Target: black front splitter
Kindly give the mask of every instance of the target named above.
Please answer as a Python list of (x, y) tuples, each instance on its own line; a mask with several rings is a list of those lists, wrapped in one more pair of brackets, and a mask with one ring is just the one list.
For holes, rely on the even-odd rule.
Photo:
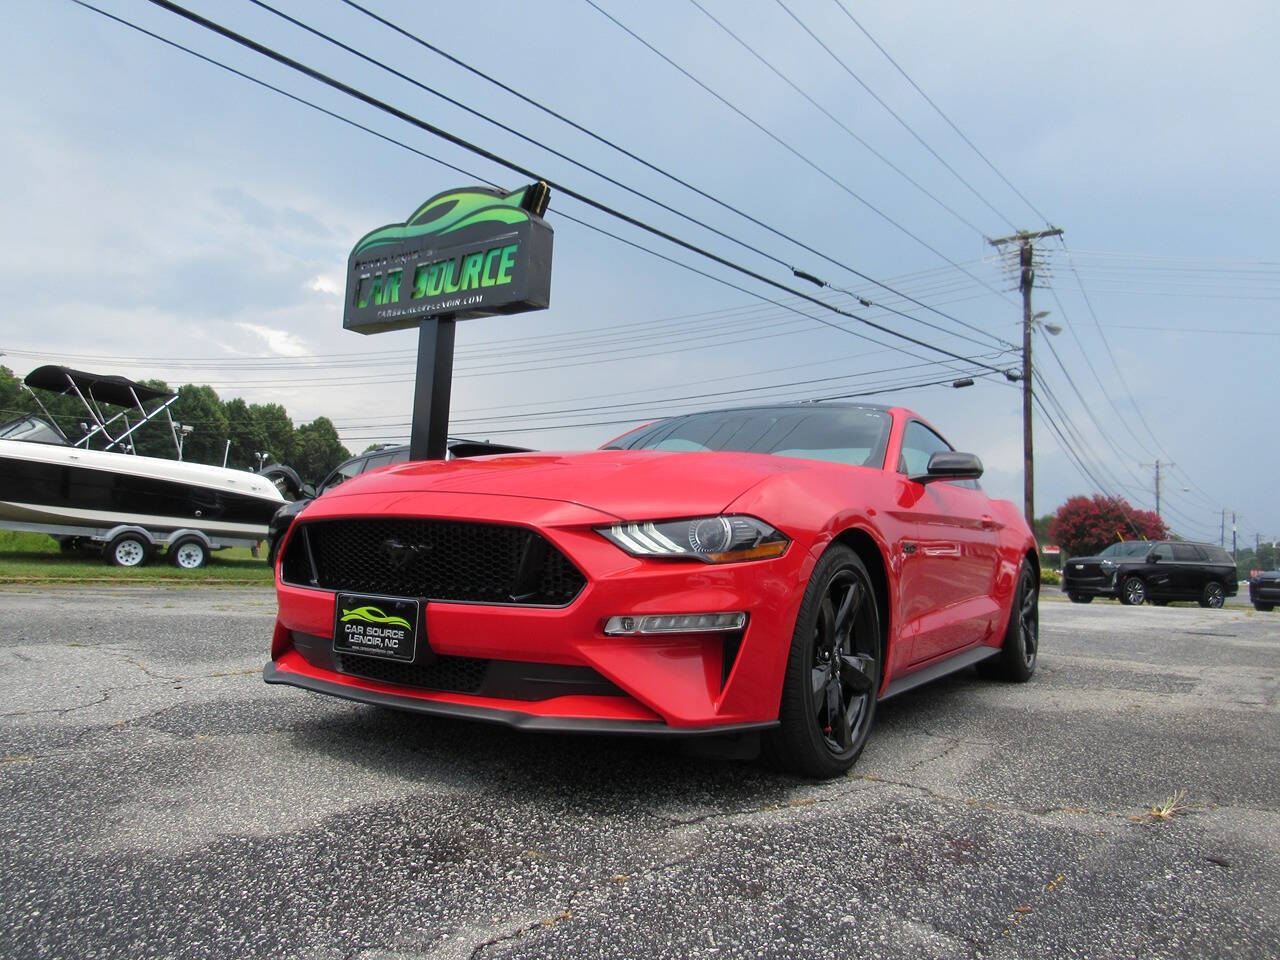
[(428, 715), (496, 723), (523, 730), (538, 732), (685, 738), (729, 735), (767, 730), (779, 726), (775, 721), (692, 728), (672, 727), (658, 721), (611, 720), (540, 716), (518, 711), (420, 699), (415, 697), (362, 689), (289, 671), (280, 671), (273, 661), (264, 666), (263, 679), (270, 684), (289, 685), (358, 702)]

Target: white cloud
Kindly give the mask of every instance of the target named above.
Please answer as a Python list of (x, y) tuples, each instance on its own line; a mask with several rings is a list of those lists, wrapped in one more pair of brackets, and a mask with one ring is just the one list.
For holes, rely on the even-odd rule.
[(342, 281), (333, 274), (319, 274), (312, 279), (309, 285), (309, 290), (331, 296), (337, 297), (342, 295), (343, 291)]
[(272, 352), (282, 356), (299, 357), (308, 355), (310, 351), (300, 337), (288, 331), (245, 322), (238, 322), (236, 326), (261, 338)]

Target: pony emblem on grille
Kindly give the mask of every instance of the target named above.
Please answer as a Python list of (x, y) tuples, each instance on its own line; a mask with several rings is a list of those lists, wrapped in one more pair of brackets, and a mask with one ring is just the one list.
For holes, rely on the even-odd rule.
[(391, 569), (397, 571), (402, 570), (420, 554), (431, 549), (430, 544), (407, 544), (395, 539), (386, 539), (381, 546), (382, 553), (386, 556)]

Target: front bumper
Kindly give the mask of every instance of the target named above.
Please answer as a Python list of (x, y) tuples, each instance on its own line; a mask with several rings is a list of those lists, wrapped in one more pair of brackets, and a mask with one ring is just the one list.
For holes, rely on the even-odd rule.
[(1280, 581), (1268, 581), (1258, 582), (1250, 581), (1249, 592), (1251, 602), (1273, 603), (1280, 604)]
[(1117, 572), (1102, 573), (1098, 572), (1087, 572), (1083, 575), (1073, 576), (1064, 572), (1061, 589), (1065, 593), (1096, 597), (1118, 597), (1118, 579)]
[[(796, 543), (777, 559), (715, 566), (696, 562), (634, 559), (590, 529), (615, 518), (563, 502), (461, 494), (433, 494), (399, 500), (390, 510), (373, 495), (346, 496), (331, 516), (435, 516), (528, 526), (545, 536), (583, 572), (588, 584), (567, 607), (542, 607), (435, 601), (424, 604), (426, 656), (516, 666), (557, 666), (566, 670), (592, 670), (609, 692), (574, 687), (562, 696), (494, 695), (484, 683), (466, 690), (438, 689), (394, 681), (395, 674), (356, 675), (329, 647), (334, 621), (334, 592), (277, 582), (279, 610), (265, 679), (356, 700), (434, 714), (485, 719), (527, 729), (639, 733), (658, 735), (733, 732), (775, 725), (790, 638), (813, 559)], [(746, 610), (747, 628), (734, 633), (606, 637), (602, 627), (610, 616)], [(323, 499), (307, 510), (308, 521), (322, 515)]]

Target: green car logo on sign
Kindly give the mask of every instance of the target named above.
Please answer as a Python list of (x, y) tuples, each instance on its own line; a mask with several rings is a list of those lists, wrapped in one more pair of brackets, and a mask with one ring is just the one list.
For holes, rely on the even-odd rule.
[(409, 630), (411, 626), (408, 620), (398, 616), (389, 615), (376, 606), (367, 605), (351, 609), (343, 608), (341, 622), (359, 621), (383, 625), (398, 626)]

